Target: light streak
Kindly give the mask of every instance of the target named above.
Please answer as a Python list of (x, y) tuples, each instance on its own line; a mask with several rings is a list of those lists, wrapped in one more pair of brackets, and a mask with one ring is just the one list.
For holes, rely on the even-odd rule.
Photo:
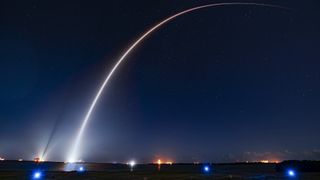
[(268, 4), (256, 3), (235, 2), (232, 2), (228, 3), (216, 3), (199, 6), (188, 9), (175, 14), (163, 20), (154, 26), (144, 33), (128, 48), (116, 63), (108, 74), (106, 78), (100, 87), (93, 101), (90, 106), (89, 110), (87, 112), (80, 128), (78, 132), (75, 140), (67, 160), (69, 162), (74, 162), (77, 160), (79, 151), (80, 142), (82, 138), (85, 128), (96, 105), (102, 93), (109, 81), (112, 76), (119, 66), (136, 46), (140, 44), (146, 37), (159, 28), (168, 22), (182, 15), (198, 10), (211, 7), (225, 6), (232, 5), (245, 5), (260, 6), (267, 7), (284, 9), (288, 10), (290, 8), (286, 8), (281, 6)]

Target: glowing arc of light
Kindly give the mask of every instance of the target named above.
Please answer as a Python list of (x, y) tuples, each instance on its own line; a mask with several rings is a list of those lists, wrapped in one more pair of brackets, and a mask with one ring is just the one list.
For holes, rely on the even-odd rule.
[(93, 111), (95, 106), (107, 84), (114, 73), (118, 67), (132, 50), (150, 34), (154, 31), (161, 27), (163, 25), (179, 16), (180, 16), (187, 13), (201, 9), (218, 6), (235, 5), (250, 5), (259, 6), (270, 7), (274, 8), (289, 9), (284, 7), (276, 5), (265, 4), (259, 3), (246, 3), (236, 2), (232, 2), (230, 3), (218, 3), (203, 5), (188, 9), (173, 15), (163, 20), (159, 23), (154, 26), (147, 31), (130, 46), (120, 58), (110, 71), (103, 83), (99, 89), (84, 119), (77, 136), (74, 144), (72, 148), (71, 153), (67, 162), (75, 162), (77, 157), (77, 153), (84, 130)]

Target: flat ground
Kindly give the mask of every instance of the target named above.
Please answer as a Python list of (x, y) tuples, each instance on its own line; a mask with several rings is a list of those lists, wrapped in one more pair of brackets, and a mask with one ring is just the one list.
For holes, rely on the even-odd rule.
[[(124, 180), (128, 179), (137, 180), (178, 180), (187, 179), (191, 180), (191, 179), (195, 180), (210, 179), (280, 179), (297, 179), (316, 180), (320, 180), (320, 173), (305, 173), (301, 174), (296, 178), (290, 178), (275, 174), (273, 175), (265, 175), (249, 176), (238, 174), (233, 175), (213, 174), (187, 173), (177, 172), (179, 173), (171, 172), (159, 172), (155, 173), (147, 172), (87, 172), (83, 173), (69, 172), (70, 173), (62, 172), (44, 172), (44, 177), (41, 179), (54, 179), (58, 180), (63, 179), (88, 179), (92, 180), (96, 179), (117, 180)], [(18, 180), (25, 179), (32, 179), (31, 172), (17, 171), (2, 171), (0, 174), (0, 179), (3, 180), (20, 179)]]
[(161, 165), (160, 171), (158, 165), (147, 164), (137, 165), (131, 170), (129, 166), (124, 164), (107, 164), (89, 163), (77, 164), (77, 166), (85, 167), (83, 168), (87, 170), (83, 172), (65, 172), (61, 170), (65, 167), (65, 163), (44, 163), (36, 164), (33, 162), (4, 162), (0, 164), (0, 180), (7, 180), (15, 179), (19, 180), (26, 179), (32, 179), (32, 175), (35, 169), (39, 169), (42, 170), (42, 179), (53, 179), (57, 180), (64, 179), (88, 179), (92, 180), (96, 179), (119, 180), (133, 179), (134, 180), (169, 180), (192, 179), (196, 180), (205, 179), (266, 179), (270, 180), (293, 179), (320, 180), (320, 173), (301, 173), (297, 172), (297, 176), (295, 178), (289, 177), (284, 173), (278, 172), (275, 171), (275, 164), (210, 164), (210, 172), (204, 172), (203, 169), (204, 165), (198, 164), (197, 165), (189, 164)]

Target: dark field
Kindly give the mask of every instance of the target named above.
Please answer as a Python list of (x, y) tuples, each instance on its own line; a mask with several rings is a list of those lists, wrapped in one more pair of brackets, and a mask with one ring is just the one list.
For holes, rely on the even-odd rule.
[(42, 163), (38, 164), (31, 162), (24, 162), (8, 161), (6, 162), (0, 162), (0, 179), (32, 179), (32, 174), (35, 169), (43, 170), (43, 179), (108, 179), (112, 180), (121, 179), (135, 179), (140, 180), (157, 179), (297, 179), (316, 180), (320, 179), (320, 173), (298, 173), (295, 178), (289, 178), (283, 173), (275, 171), (275, 164), (211, 164), (211, 171), (206, 173), (203, 170), (203, 164), (183, 164), (161, 165), (160, 171), (158, 165), (148, 164), (136, 165), (131, 172), (130, 167), (124, 164), (107, 164), (91, 163), (77, 164), (85, 167), (86, 171), (84, 172), (63, 172), (64, 163)]

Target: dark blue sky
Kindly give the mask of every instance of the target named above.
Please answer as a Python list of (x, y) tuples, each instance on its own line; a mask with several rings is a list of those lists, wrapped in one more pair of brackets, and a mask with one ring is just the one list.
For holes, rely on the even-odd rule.
[[(125, 161), (131, 158), (149, 162), (159, 157), (183, 162), (202, 161), (229, 162), (238, 160), (285, 159), (320, 159), (320, 120), (320, 53), (320, 15), (318, 11), (319, 4), (314, 1), (305, 2), (291, 1), (265, 1), (265, 2), (292, 7), (292, 11), (271, 8), (239, 5), (204, 9), (178, 18), (168, 24), (152, 35), (130, 55), (114, 76), (99, 102), (86, 131), (82, 149), (82, 158), (87, 161)], [(22, 1), (0, 2), (0, 76), (1, 80), (0, 91), (0, 157), (15, 159), (19, 158), (30, 159), (40, 154), (48, 140), (54, 130), (48, 159), (61, 161), (65, 160), (73, 138), (97, 90), (111, 67), (130, 44), (147, 29), (161, 20), (177, 12), (192, 7), (218, 1), (140, 1), (130, 2), (115, 0), (117, 1)]]

